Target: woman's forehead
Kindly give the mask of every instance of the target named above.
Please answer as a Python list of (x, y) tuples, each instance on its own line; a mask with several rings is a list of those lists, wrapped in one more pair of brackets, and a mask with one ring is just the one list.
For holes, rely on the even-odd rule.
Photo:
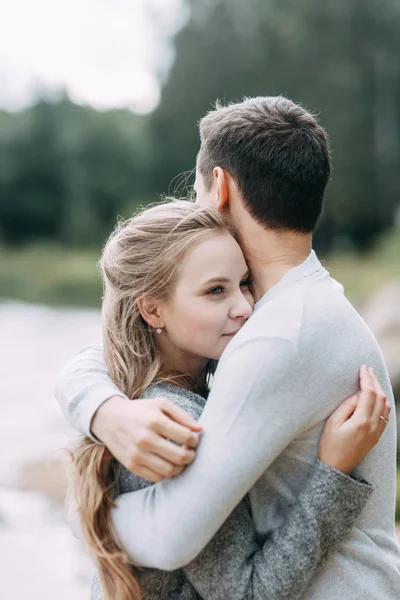
[(194, 282), (201, 283), (212, 278), (231, 278), (242, 277), (246, 269), (246, 265), (243, 254), (236, 240), (228, 233), (217, 234), (200, 241), (191, 248), (186, 254), (181, 263), (181, 277), (188, 279)]

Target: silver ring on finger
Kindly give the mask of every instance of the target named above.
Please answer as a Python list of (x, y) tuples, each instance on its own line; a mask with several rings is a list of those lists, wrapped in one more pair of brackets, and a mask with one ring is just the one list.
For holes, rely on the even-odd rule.
[(382, 420), (386, 423), (384, 424), (388, 424), (389, 422), (389, 420), (385, 419), (381, 414), (380, 419)]

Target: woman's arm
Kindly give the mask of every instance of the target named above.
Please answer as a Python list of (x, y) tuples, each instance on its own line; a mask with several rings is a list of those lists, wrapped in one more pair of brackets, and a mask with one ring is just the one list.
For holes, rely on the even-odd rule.
[(185, 574), (201, 596), (208, 600), (218, 600), (223, 597), (232, 600), (296, 600), (304, 597), (304, 593), (315, 574), (329, 555), (347, 538), (357, 518), (362, 511), (373, 489), (371, 485), (352, 478), (326, 465), (318, 460), (308, 481), (297, 501), (289, 511), (284, 523), (272, 533), (261, 547), (256, 543), (253, 524), (248, 508), (242, 500), (214, 537), (199, 555), (184, 568)]
[[(274, 363), (268, 362), (264, 345), (257, 339), (252, 347), (253, 362), (249, 360), (249, 343), (234, 349), (234, 360), (224, 360), (219, 379), (215, 377), (210, 395), (200, 420), (204, 427), (204, 433), (194, 463), (179, 476), (118, 499), (114, 515), (116, 526), (122, 519), (121, 539), (133, 561), (145, 567), (172, 570), (183, 567), (193, 560), (210, 541), (246, 493), (287, 446), (307, 430), (313, 422), (316, 402), (308, 381), (308, 375), (294, 350), (288, 365), (288, 351), (282, 340), (272, 340)], [(369, 383), (364, 387), (361, 379), (362, 393), (352, 416), (343, 424), (337, 437), (339, 448), (345, 448), (349, 457), (357, 456), (349, 473), (376, 444), (384, 429), (384, 422), (376, 416), (382, 413), (386, 398)], [(318, 391), (318, 407), (330, 405), (329, 394), (335, 394), (333, 379), (327, 392), (320, 384)], [(266, 516), (265, 531), (273, 529), (272, 521)], [(247, 363), (245, 376), (242, 368)]]
[[(346, 538), (372, 492), (372, 485), (356, 480), (317, 460), (305, 488), (287, 515), (285, 522), (271, 534), (261, 547), (256, 541), (254, 526), (249, 509), (244, 500), (238, 505), (203, 551), (189, 564), (184, 567), (186, 576), (202, 597), (207, 600), (219, 600), (224, 597), (233, 600), (293, 600), (302, 597), (316, 571), (327, 557)], [(202, 413), (199, 404), (193, 401), (196, 395), (168, 386), (158, 386), (150, 393), (156, 395), (162, 392), (173, 402), (198, 419)], [(130, 490), (142, 488), (147, 484), (143, 479), (130, 477)], [(333, 444), (323, 444), (328, 454)]]

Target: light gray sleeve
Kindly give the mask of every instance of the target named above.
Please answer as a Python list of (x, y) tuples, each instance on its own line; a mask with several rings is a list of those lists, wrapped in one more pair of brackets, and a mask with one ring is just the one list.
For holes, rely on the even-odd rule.
[[(297, 501), (289, 510), (282, 526), (271, 534), (262, 547), (256, 542), (254, 525), (248, 507), (244, 501), (240, 502), (210, 542), (196, 558), (184, 568), (186, 576), (202, 597), (208, 600), (219, 600), (224, 597), (233, 600), (294, 600), (302, 597), (316, 571), (327, 557), (346, 538), (372, 492), (372, 486), (352, 478), (324, 464), (317, 460), (309, 479)], [(202, 409), (187, 397), (174, 393), (169, 388), (164, 395), (198, 420)], [(134, 483), (132, 489), (151, 485), (140, 477), (129, 475), (129, 481)]]
[(114, 520), (122, 541), (133, 561), (143, 566), (171, 570), (182, 567), (192, 561), (208, 543), (254, 483), (291, 441), (309, 426), (315, 406), (315, 398), (305, 398), (297, 393), (297, 387), (304, 390), (310, 387), (303, 382), (302, 366), (296, 350), (288, 341), (278, 338), (264, 339), (244, 343), (222, 359), (217, 370), (210, 395), (200, 421), (204, 430), (194, 463), (180, 476), (157, 484), (149, 488), (121, 496), (114, 511)]
[(249, 512), (243, 500), (235, 509), (214, 537), (198, 556), (184, 568), (185, 574), (201, 596), (208, 600), (219, 600), (224, 597), (233, 600), (294, 600), (304, 598), (304, 593), (317, 571), (329, 555), (349, 536), (351, 529), (364, 507), (373, 489), (369, 484), (351, 478), (317, 461), (311, 476), (297, 501), (288, 513), (282, 526), (274, 531), (261, 548), (255, 541), (254, 528)]
[(70, 361), (57, 377), (55, 389), (55, 396), (67, 421), (82, 434), (89, 436), (93, 441), (100, 442), (90, 431), (91, 422), (95, 413), (102, 403), (115, 394), (127, 398), (111, 380), (103, 356), (103, 347), (99, 345), (93, 345), (84, 348)]

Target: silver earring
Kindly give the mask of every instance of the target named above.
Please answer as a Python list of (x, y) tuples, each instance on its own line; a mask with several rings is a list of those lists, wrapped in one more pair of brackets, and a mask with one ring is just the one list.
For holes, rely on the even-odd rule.
[(157, 334), (160, 334), (162, 330), (161, 329), (160, 327), (156, 329)]

